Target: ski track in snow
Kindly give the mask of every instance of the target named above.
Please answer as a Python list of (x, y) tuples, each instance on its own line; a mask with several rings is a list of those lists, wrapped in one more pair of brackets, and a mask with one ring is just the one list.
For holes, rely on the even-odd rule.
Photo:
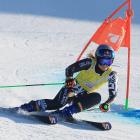
[[(64, 82), (65, 78), (65, 69), (69, 64), (74, 63), (82, 48), (87, 42), (93, 33), (98, 28), (101, 23), (91, 21), (82, 21), (45, 16), (41, 16), (16, 14), (0, 13), (0, 19), (2, 19), (0, 26), (0, 85), (32, 84), (39, 83)], [(140, 25), (132, 25), (132, 39), (131, 76), (130, 98), (129, 102), (130, 110), (126, 112), (123, 108), (125, 99), (127, 59), (127, 52), (125, 48), (122, 48), (116, 56), (114, 64), (114, 68), (119, 74), (119, 90), (118, 95), (112, 106), (111, 111), (107, 113), (102, 113), (98, 111), (87, 111), (75, 115), (75, 117), (96, 121), (110, 121), (113, 128), (109, 131), (103, 131), (86, 129), (78, 126), (66, 124), (46, 125), (28, 117), (18, 116), (9, 113), (5, 113), (0, 110), (0, 140), (40, 140), (44, 139), (51, 140), (93, 140), (138, 140), (140, 137), (139, 128), (140, 130), (140, 91), (140, 87), (138, 82), (140, 78), (140, 64), (137, 59), (138, 59), (140, 53), (139, 44), (140, 33), (139, 31)], [(14, 88), (10, 88), (0, 89), (0, 107), (12, 107), (20, 105), (31, 100), (46, 98), (53, 98), (58, 92), (62, 85), (57, 86), (30, 87)], [(103, 97), (102, 102), (108, 97), (107, 91), (104, 86), (99, 92), (101, 92)], [(93, 49), (92, 46), (86, 53)]]

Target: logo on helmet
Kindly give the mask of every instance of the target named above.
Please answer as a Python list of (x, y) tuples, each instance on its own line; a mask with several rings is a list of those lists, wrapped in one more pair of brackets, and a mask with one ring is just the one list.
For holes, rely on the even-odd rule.
[(109, 50), (105, 50), (103, 56), (106, 57), (111, 57), (111, 52)]

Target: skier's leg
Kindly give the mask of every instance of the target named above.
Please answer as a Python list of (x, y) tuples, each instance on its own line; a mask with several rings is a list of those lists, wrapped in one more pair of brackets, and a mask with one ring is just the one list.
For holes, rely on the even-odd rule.
[(33, 100), (20, 106), (18, 109), (21, 109), (29, 112), (38, 111), (45, 111), (47, 106), (46, 101), (45, 103), (45, 99), (40, 99), (42, 100), (37, 100), (35, 101)]
[(83, 94), (85, 93), (81, 94), (80, 94), (74, 99), (73, 104), (77, 104), (79, 107), (81, 111), (87, 109), (88, 109), (100, 103), (101, 101), (101, 95), (99, 93), (96, 92), (92, 93), (88, 94), (90, 93)]
[(33, 101), (28, 102), (30, 103), (26, 103), (20, 106), (20, 108), (24, 110), (29, 112), (38, 111), (53, 110), (59, 109), (60, 108), (67, 104), (68, 96), (68, 94), (69, 90), (65, 87), (63, 87), (59, 92), (54, 99), (44, 99)]
[(99, 93), (95, 93), (89, 94), (85, 93), (87, 94), (80, 94), (76, 97), (74, 99), (72, 105), (69, 106), (64, 108), (64, 109), (60, 111), (61, 114), (67, 117), (72, 117), (72, 114), (80, 112), (84, 110), (92, 107), (100, 103), (101, 99), (101, 97)]

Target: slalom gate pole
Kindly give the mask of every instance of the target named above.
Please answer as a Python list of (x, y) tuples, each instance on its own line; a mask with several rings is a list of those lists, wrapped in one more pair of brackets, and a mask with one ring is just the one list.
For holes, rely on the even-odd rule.
[(25, 87), (38, 86), (50, 86), (59, 85), (63, 85), (64, 83), (65, 82), (62, 82), (58, 83), (53, 83), (39, 84), (34, 84), (20, 85), (10, 85), (4, 86), (0, 86), (0, 88), (14, 88), (21, 87)]
[[(130, 84), (130, 64), (131, 50), (131, 16), (129, 16), (127, 25), (128, 37), (128, 41), (129, 39), (128, 44), (128, 60), (127, 75), (127, 86), (126, 89), (127, 87), (126, 92), (125, 107), (126, 110), (128, 110), (128, 104), (129, 98)], [(128, 0), (128, 11), (131, 11), (132, 10), (131, 1), (132, 0)]]

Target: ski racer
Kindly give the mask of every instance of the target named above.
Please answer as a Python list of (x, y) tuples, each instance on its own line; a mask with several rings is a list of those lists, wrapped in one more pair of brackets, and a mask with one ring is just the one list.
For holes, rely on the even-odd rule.
[[(115, 54), (114, 50), (109, 46), (105, 44), (102, 44), (97, 47), (95, 54), (95, 58), (94, 56), (87, 58), (81, 60), (71, 65), (66, 68), (66, 79), (65, 84), (54, 98), (55, 99), (42, 99), (34, 101), (31, 101), (20, 106), (19, 108), (21, 109), (29, 112), (40, 111), (55, 110), (61, 114), (67, 117), (72, 117), (73, 113), (78, 113), (82, 111), (90, 108), (95, 106), (99, 104), (99, 107), (101, 111), (106, 112), (108, 111), (110, 107), (110, 103), (113, 101), (117, 94), (117, 87), (118, 77), (116, 72), (112, 70), (111, 64), (112, 65), (114, 60)], [(103, 85), (108, 82), (108, 88), (109, 96), (107, 100), (103, 103), (100, 104), (101, 98), (101, 94), (97, 92), (96, 91)], [(73, 77), (76, 72), (77, 76)], [(101, 93), (104, 94), (106, 93)]]

